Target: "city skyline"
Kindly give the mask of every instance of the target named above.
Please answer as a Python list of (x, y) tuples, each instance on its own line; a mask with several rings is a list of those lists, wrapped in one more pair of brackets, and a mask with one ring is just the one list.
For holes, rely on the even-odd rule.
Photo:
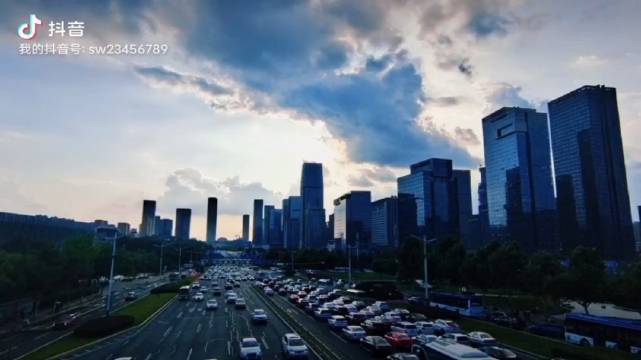
[[(150, 5), (109, 10), (114, 16), (105, 16), (88, 4), (54, 10), (38, 4), (1, 4), (0, 53), (0, 74), (6, 81), (0, 99), (0, 152), (15, 154), (2, 163), (0, 209), (8, 212), (55, 215), (85, 221), (108, 219), (111, 223), (124, 222), (139, 227), (141, 199), (157, 200), (156, 216), (172, 219), (176, 208), (192, 208), (191, 237), (206, 239), (206, 197), (218, 197), (218, 236), (231, 238), (242, 234), (241, 214), (251, 213), (254, 197), (276, 205), (289, 196), (299, 195), (300, 165), (305, 161), (324, 163), (326, 218), (332, 211), (331, 200), (352, 190), (370, 190), (374, 201), (395, 194), (396, 177), (405, 174), (407, 165), (431, 157), (451, 158), (458, 167), (472, 170), (473, 210), (477, 203), (478, 166), (484, 165), (481, 118), (504, 106), (521, 106), (547, 113), (547, 102), (586, 84), (603, 84), (617, 88), (631, 205), (634, 209), (641, 201), (641, 147), (633, 137), (641, 131), (641, 66), (638, 62), (639, 47), (634, 36), (641, 26), (633, 17), (641, 5), (630, 0), (615, 7), (584, 1), (579, 12), (571, 2), (560, 4), (542, 2), (526, 5), (516, 3), (440, 4), (386, 7), (385, 2), (355, 3), (347, 19), (336, 16), (333, 8), (303, 4), (296, 8), (222, 9), (204, 4), (179, 10), (210, 15), (219, 35), (207, 27), (197, 29), (214, 39), (206, 46), (171, 16), (172, 11), (161, 12)], [(15, 27), (33, 12), (43, 17), (79, 18), (87, 22), (85, 41), (164, 41), (177, 51), (163, 57), (47, 57), (18, 57)], [(231, 23), (255, 9), (249, 24), (283, 11), (291, 28), (302, 22), (310, 26), (308, 31), (282, 33), (276, 26), (265, 30), (271, 41), (255, 44), (256, 28), (248, 25), (238, 38)], [(271, 60), (244, 61), (247, 49), (258, 49), (273, 56)], [(272, 48), (273, 43), (291, 41), (295, 49)], [(272, 71), (282, 64), (292, 70), (287, 77)], [(93, 79), (92, 96), (86, 96), (87, 77)], [(594, 42), (578, 41), (588, 35)], [(229, 20), (214, 16), (224, 12)]]

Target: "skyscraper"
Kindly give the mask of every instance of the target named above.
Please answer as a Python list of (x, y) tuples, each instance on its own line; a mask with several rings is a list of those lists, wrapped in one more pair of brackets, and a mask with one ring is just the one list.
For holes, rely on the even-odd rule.
[(154, 235), (157, 236), (161, 234), (162, 232), (162, 226), (161, 217), (159, 216), (155, 216), (154, 219)]
[(417, 236), (416, 221), (416, 203), (413, 195), (401, 194), (400, 197), (393, 196), (372, 202), (371, 209), (371, 243), (374, 248), (397, 248), (412, 235)]
[(207, 242), (211, 243), (216, 241), (217, 214), (217, 198), (213, 197), (208, 197), (207, 216), (207, 229), (206, 234)]
[(262, 230), (263, 224), (263, 199), (255, 199), (253, 207), (253, 220), (252, 237), (252, 241), (255, 246), (261, 244), (263, 236)]
[(175, 222), (176, 220), (175, 229), (175, 234), (176, 240), (190, 240), (190, 227), (191, 213), (191, 209), (185, 208), (176, 208), (176, 213)]
[(242, 219), (242, 240), (248, 241), (249, 239), (250, 214), (243, 214)]
[(301, 242), (302, 206), (302, 198), (299, 196), (290, 196), (289, 198), (283, 200), (283, 211), (282, 222), (284, 247), (288, 249), (301, 249)]
[(269, 235), (268, 241), (267, 243), (270, 249), (281, 249), (284, 247), (281, 227), (282, 221), (282, 210), (278, 209), (272, 208), (269, 217), (268, 229)]
[(139, 231), (140, 236), (150, 236), (154, 235), (155, 227), (155, 221), (156, 201), (152, 200), (143, 200), (142, 220)]
[(334, 240), (336, 249), (346, 250), (348, 246), (356, 247), (360, 250), (369, 250), (371, 243), (371, 193), (368, 191), (352, 191), (345, 194), (334, 201), (335, 208), (334, 213)]
[(173, 224), (173, 220), (164, 218), (160, 220), (162, 225), (161, 226), (161, 231), (160, 236), (164, 239), (168, 239), (172, 237)]
[(461, 225), (459, 219), (459, 207), (464, 208), (460, 211), (464, 213), (472, 212), (468, 202), (472, 201), (465, 197), (470, 195), (470, 190), (463, 190), (459, 198), (459, 182), (461, 187), (465, 186), (465, 174), (461, 173), (454, 174), (452, 167), (452, 160), (433, 158), (411, 165), (409, 174), (398, 178), (398, 195), (413, 196), (416, 202), (418, 232), (428, 237), (443, 238), (451, 236), (460, 236)]
[(472, 249), (478, 248), (484, 245), (488, 242), (489, 226), (489, 220), (487, 200), (486, 170), (484, 166), (479, 168), (480, 176), (480, 180), (477, 191), (478, 195), (478, 228), (479, 232), (476, 236), (472, 235), (471, 240), (468, 245)]
[(325, 237), (326, 226), (325, 219), (325, 213), (323, 199), (323, 173), (322, 164), (318, 163), (304, 163), (302, 169), (300, 186), (301, 186), (300, 194), (302, 199), (302, 207), (303, 221), (301, 231), (302, 244), (303, 248), (324, 248), (326, 244)]
[(486, 191), (490, 235), (500, 241), (518, 241), (523, 250), (530, 251), (541, 249), (556, 250), (553, 221), (555, 208), (547, 120), (546, 114), (537, 112), (533, 109), (513, 107), (504, 107), (482, 119), (483, 125)]
[(598, 248), (604, 257), (610, 259), (619, 259), (630, 258), (633, 254), (632, 225), (624, 157), (616, 92), (615, 88), (600, 86), (584, 86), (549, 102), (550, 125), (555, 171), (559, 220), (559, 232), (563, 241), (562, 248), (567, 252), (579, 244)]
[(474, 234), (471, 234), (469, 230), (469, 222), (472, 215), (471, 184), (471, 176), (469, 170), (463, 170), (453, 169), (452, 173), (452, 177), (455, 183), (456, 191), (456, 196), (458, 215), (458, 221), (460, 238), (464, 243), (468, 243)]
[(121, 236), (128, 236), (130, 233), (130, 223), (121, 222), (117, 223), (117, 224), (118, 233), (119, 232)]

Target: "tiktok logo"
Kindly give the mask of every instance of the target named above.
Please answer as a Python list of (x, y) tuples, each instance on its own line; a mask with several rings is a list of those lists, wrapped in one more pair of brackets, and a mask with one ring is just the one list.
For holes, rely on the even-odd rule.
[(33, 39), (36, 35), (37, 31), (37, 26), (42, 24), (42, 21), (34, 14), (30, 14), (29, 21), (18, 26), (18, 34), (20, 38), (27, 40)]

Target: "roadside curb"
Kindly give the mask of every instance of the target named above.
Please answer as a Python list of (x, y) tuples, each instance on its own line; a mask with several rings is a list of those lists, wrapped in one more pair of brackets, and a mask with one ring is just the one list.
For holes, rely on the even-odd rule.
[[(131, 331), (142, 329), (142, 327), (146, 325), (161, 312), (174, 302), (176, 297), (174, 297), (155, 312), (149, 316), (146, 320), (139, 324), (120, 331), (116, 333), (97, 339), (96, 340), (67, 351), (48, 358), (46, 360), (57, 359), (76, 352), (99, 343)], [(14, 360), (20, 360), (64, 338), (73, 334), (73, 332), (69, 332), (46, 343), (34, 349), (33, 350), (18, 357)], [(137, 300), (145, 299), (143, 297)]]

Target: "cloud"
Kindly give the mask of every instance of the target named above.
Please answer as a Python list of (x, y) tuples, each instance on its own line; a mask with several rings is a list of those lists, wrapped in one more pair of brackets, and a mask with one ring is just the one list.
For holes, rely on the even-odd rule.
[(218, 197), (218, 211), (222, 214), (237, 215), (245, 213), (251, 209), (254, 199), (259, 198), (264, 199), (265, 203), (279, 205), (282, 194), (267, 189), (260, 182), (244, 183), (237, 177), (231, 177), (221, 181), (217, 181), (203, 177), (198, 170), (188, 168), (174, 171), (166, 180), (166, 190), (158, 199), (159, 208), (168, 213), (173, 214), (176, 208), (182, 207), (191, 208), (194, 215), (204, 215), (206, 211), (207, 197)]
[(512, 22), (508, 19), (498, 14), (488, 13), (479, 13), (472, 16), (468, 23), (468, 27), (476, 36), (481, 38), (488, 37), (493, 35), (500, 36), (506, 35), (508, 31), (507, 28)]
[(352, 186), (356, 187), (365, 188), (372, 187), (374, 184), (371, 180), (364, 176), (350, 176), (348, 180), (349, 185)]
[(446, 96), (442, 97), (434, 98), (430, 99), (430, 103), (434, 104), (435, 105), (444, 107), (455, 106), (460, 104), (460, 98), (453, 96)]
[(179, 93), (190, 93), (201, 99), (213, 108), (228, 110), (242, 108), (249, 108), (253, 107), (251, 101), (246, 97), (240, 95), (239, 92), (228, 86), (210, 79), (206, 79), (202, 77), (180, 73), (163, 67), (153, 67), (135, 66), (134, 71), (146, 82), (152, 87), (161, 88), (168, 88)]
[(574, 59), (570, 66), (575, 69), (584, 70), (593, 69), (604, 66), (608, 63), (607, 59), (602, 58), (596, 55), (580, 55)]
[(498, 83), (494, 83), (487, 86), (486, 91), (486, 101), (490, 104), (491, 108), (490, 111), (492, 111), (502, 107), (513, 107), (532, 108), (536, 108), (535, 104), (527, 100), (520, 95), (521, 87), (516, 86), (503, 82)]
[(476, 134), (472, 129), (468, 128), (462, 128), (457, 126), (454, 131), (456, 139), (461, 142), (466, 144), (473, 145), (479, 145), (480, 141)]
[(45, 212), (48, 209), (43, 205), (33, 200), (22, 192), (19, 185), (13, 181), (0, 179), (0, 209), (11, 212), (32, 214)]

